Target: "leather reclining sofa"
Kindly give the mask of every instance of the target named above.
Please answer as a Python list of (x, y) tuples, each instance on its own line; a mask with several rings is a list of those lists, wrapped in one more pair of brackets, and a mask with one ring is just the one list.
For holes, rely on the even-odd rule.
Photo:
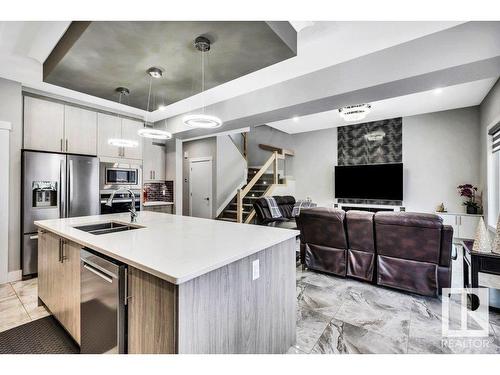
[(291, 229), (296, 229), (297, 225), (295, 219), (292, 215), (293, 208), (296, 202), (295, 198), (292, 196), (273, 196), (280, 211), (282, 216), (281, 218), (273, 218), (270, 212), (267, 200), (263, 198), (257, 198), (253, 204), (253, 206), (256, 212), (257, 224), (262, 225)]
[(436, 296), (441, 293), (441, 289), (451, 287), (451, 258), (453, 230), (451, 226), (443, 225), (442, 220), (439, 216), (431, 214), (400, 212), (387, 212), (345, 211), (338, 209), (312, 208), (302, 210), (296, 220), (301, 233), (301, 247), (300, 256), (302, 264), (310, 269), (328, 273), (343, 277), (349, 277), (383, 286), (428, 296)]

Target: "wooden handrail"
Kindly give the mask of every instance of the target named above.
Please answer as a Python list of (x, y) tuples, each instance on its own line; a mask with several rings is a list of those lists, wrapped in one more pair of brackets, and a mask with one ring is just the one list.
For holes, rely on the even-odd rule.
[(259, 144), (259, 147), (264, 150), (274, 152), (276, 151), (284, 157), (285, 156), (294, 156), (294, 151), (292, 150), (287, 149), (270, 145), (264, 144)]
[(273, 178), (274, 184), (278, 184), (278, 162), (279, 156), (277, 151), (274, 151), (272, 155), (260, 169), (251, 180), (245, 187), (244, 189), (239, 189), (237, 193), (236, 201), (237, 205), (237, 222), (242, 224), (243, 220), (243, 200), (257, 182), (270, 166), (274, 163), (273, 170), (274, 174)]

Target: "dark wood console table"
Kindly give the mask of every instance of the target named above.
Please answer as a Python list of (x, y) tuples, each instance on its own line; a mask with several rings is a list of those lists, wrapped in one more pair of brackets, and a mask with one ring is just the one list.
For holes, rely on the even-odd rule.
[[(464, 240), (461, 244), (463, 251), (463, 282), (464, 288), (479, 288), (479, 272), (500, 276), (500, 254), (478, 252), (472, 250), (473, 245), (473, 241), (469, 240)], [(490, 304), (490, 308), (497, 310), (500, 310), (500, 291), (493, 288), (489, 288)], [(479, 306), (479, 301), (472, 299), (472, 309), (474, 310)]]

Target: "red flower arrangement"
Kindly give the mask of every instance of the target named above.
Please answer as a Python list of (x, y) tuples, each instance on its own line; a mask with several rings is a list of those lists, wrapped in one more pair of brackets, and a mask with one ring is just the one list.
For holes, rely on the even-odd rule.
[(476, 193), (478, 190), (478, 188), (470, 184), (466, 184), (462, 185), (459, 185), (457, 188), (460, 196), (465, 198), (466, 196), (467, 200), (463, 202), (463, 205), (467, 207), (467, 213), (477, 213), (478, 209), (479, 209), (479, 205), (476, 201)]

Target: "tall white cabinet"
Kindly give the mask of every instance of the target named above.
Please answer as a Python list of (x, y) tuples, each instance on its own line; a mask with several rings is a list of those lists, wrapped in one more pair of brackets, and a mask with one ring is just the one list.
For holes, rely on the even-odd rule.
[(97, 114), (96, 112), (47, 100), (26, 96), (24, 99), (24, 148), (34, 150), (92, 155), (97, 155)]
[(65, 141), (64, 138), (64, 104), (49, 101), (31, 97), (24, 97), (24, 148), (28, 149), (37, 150), (59, 152), (64, 152)]
[(160, 141), (146, 138), (144, 140), (143, 159), (144, 157), (143, 166), (143, 182), (153, 182), (164, 181), (166, 178), (166, 147), (165, 143)]
[[(142, 144), (143, 140), (136, 132), (143, 127), (143, 123), (139, 121), (123, 118), (113, 115), (98, 113), (97, 123), (98, 121), (98, 156), (133, 159), (142, 159)], [(109, 139), (124, 139), (136, 141), (138, 145), (137, 147), (120, 147), (109, 144)]]

